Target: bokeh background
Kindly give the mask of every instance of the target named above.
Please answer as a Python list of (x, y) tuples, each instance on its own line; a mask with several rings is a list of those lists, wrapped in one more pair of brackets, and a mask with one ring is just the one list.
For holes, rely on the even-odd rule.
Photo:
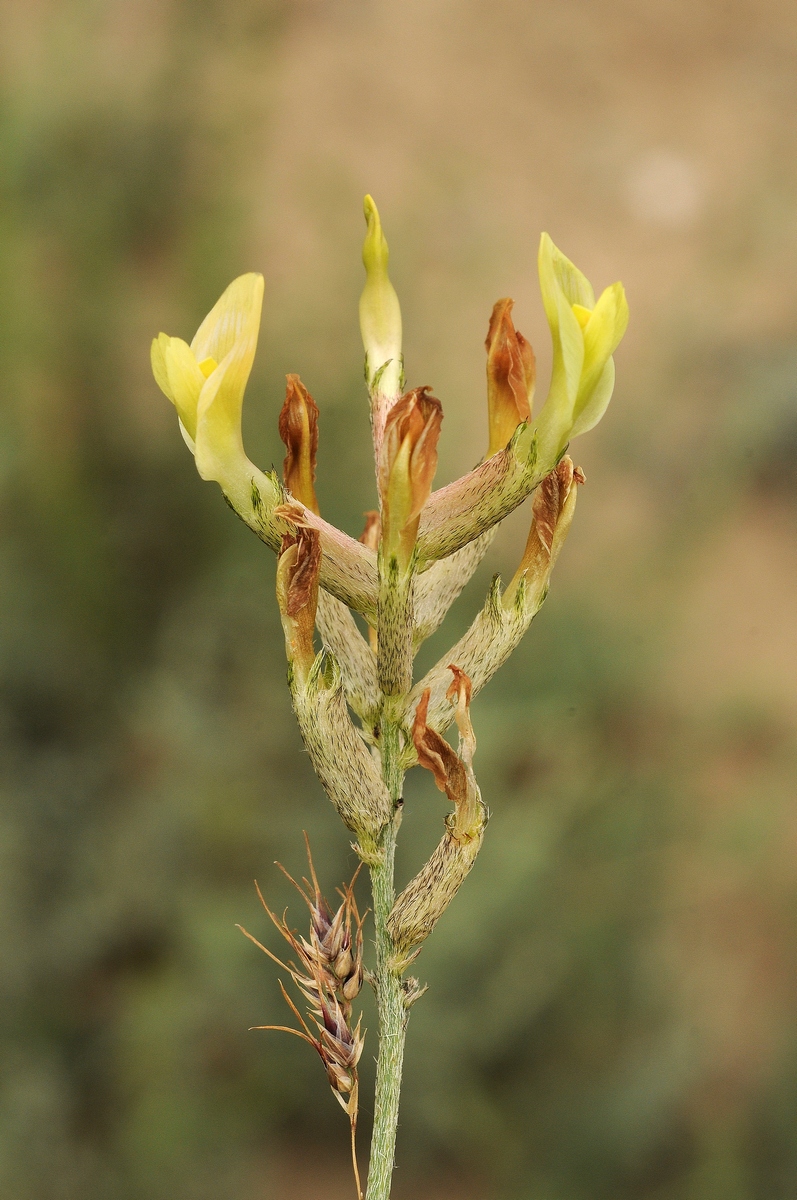
[[(357, 320), (363, 192), (375, 194), (391, 244), (393, 276), (403, 303), (409, 384), (432, 384), (446, 407), (439, 482), (470, 468), (486, 447), (483, 337), (493, 301), (512, 294), (518, 326), (537, 347), (543, 390), (551, 354), (534, 269), (538, 234), (545, 228), (600, 288), (622, 278), (632, 307), (613, 403), (600, 427), (572, 447), (589, 480), (548, 601), (521, 648), (474, 706), (480, 782), (494, 815), (478, 865), (417, 964), (431, 988), (411, 1017), (395, 1197), (431, 1200), (777, 1200), (797, 1195), (797, 628), (797, 9), (782, 0), (7, 0), (0, 5), (0, 341), (2, 345), (0, 604), (0, 1037), (0, 1195), (11, 1200), (301, 1200), (350, 1197), (345, 1125), (313, 1053), (296, 1039), (246, 1030), (284, 1017), (274, 969), (233, 927), (239, 920), (277, 949), (251, 882), (304, 920), (273, 860), (301, 873), (304, 827), (329, 894), (355, 866), (345, 835), (314, 779), (290, 714), (271, 557), (198, 476), (148, 368), (149, 339), (161, 329), (187, 337), (236, 273), (259, 269), (267, 279), (262, 335), (244, 422), (249, 455), (265, 468), (283, 458), (275, 426), (287, 371), (298, 370), (322, 408), (319, 494), (324, 514), (356, 533), (374, 498)], [(491, 572), (515, 570), (528, 511), (513, 517), (422, 662), (442, 654), (481, 603)], [(408, 879), (437, 838), (444, 808), (430, 781), (410, 776), (398, 873)], [(368, 1004), (361, 1148), (366, 1151), (376, 1022)]]

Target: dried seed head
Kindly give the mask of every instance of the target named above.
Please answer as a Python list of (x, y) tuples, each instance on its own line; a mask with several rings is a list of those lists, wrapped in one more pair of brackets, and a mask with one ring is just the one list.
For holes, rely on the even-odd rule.
[(279, 417), (279, 434), (287, 449), (283, 470), (285, 485), (291, 494), (314, 513), (320, 513), (314, 487), (318, 441), (318, 407), (297, 374), (288, 374), (287, 379), (286, 397)]
[[(360, 1019), (353, 1025), (351, 1003), (359, 992), (363, 977), (362, 954), (362, 922), (353, 893), (354, 878), (340, 893), (342, 902), (334, 914), (320, 890), (308, 842), (305, 835), (311, 879), (299, 884), (281, 868), (307, 905), (310, 915), (309, 940), (290, 930), (284, 917), (280, 919), (269, 909), (258, 887), (258, 894), (269, 917), (296, 956), (296, 962), (283, 962), (245, 930), (244, 934), (289, 974), (306, 1002), (309, 1026), (281, 984), (282, 994), (300, 1024), (301, 1029), (286, 1029), (311, 1043), (321, 1058), (332, 1090), (354, 1124), (356, 1120), (358, 1087), (357, 1068), (364, 1042)], [(258, 1028), (287, 1028), (280, 1026), (263, 1026)]]
[(530, 419), (536, 373), (535, 358), (531, 345), (514, 327), (511, 316), (514, 300), (507, 298), (495, 302), (485, 344), (488, 356), (487, 363), (489, 438), (488, 457), (505, 447), (520, 423)]
[(379, 463), (378, 478), (382, 509), (382, 540), (385, 551), (389, 556), (395, 556), (403, 570), (407, 570), (415, 544), (421, 510), (429, 497), (438, 459), (437, 447), (443, 416), (442, 406), (427, 387), (421, 387), (404, 394), (391, 410), (387, 418)]

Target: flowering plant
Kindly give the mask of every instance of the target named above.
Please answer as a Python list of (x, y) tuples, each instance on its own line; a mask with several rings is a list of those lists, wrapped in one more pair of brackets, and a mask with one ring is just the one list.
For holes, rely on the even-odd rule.
[[(471, 700), (515, 649), (546, 597), (551, 573), (571, 524), (583, 475), (566, 453), (570, 439), (594, 427), (608, 406), (614, 383), (613, 353), (625, 332), (629, 313), (621, 283), (613, 284), (596, 300), (588, 280), (543, 233), (539, 255), (540, 289), (554, 345), (551, 387), (538, 416), (532, 417), (535, 377), (534, 351), (513, 325), (511, 299), (495, 303), (487, 332), (488, 450), (473, 471), (433, 493), (443, 409), (428, 387), (405, 388), (400, 305), (388, 273), (388, 248), (375, 204), (366, 196), (365, 285), (359, 305), (380, 505), (357, 541), (322, 519), (314, 488), (319, 409), (297, 375), (289, 375), (278, 428), (286, 447), (283, 476), (261, 472), (246, 456), (240, 431), (243, 399), (256, 348), (263, 291), (263, 277), (251, 273), (234, 280), (208, 315), (190, 344), (162, 333), (151, 344), (155, 379), (177, 411), (180, 428), (202, 478), (216, 481), (236, 514), (278, 555), (276, 594), (284, 631), (292, 704), (311, 762), (371, 876), (376, 960), (369, 970), (363, 963), (363, 923), (350, 882), (334, 912), (319, 887), (308, 848), (311, 880), (297, 887), (310, 912), (309, 938), (303, 938), (262, 904), (295, 956), (286, 963), (247, 933), (295, 984), (306, 1015), (280, 986), (299, 1027), (285, 1027), (318, 1052), (334, 1094), (349, 1117), (357, 1197), (361, 1197), (355, 1142), (363, 1033), (352, 1009), (365, 980), (374, 988), (379, 1016), (377, 1078), (366, 1200), (388, 1200), (392, 1177), (405, 1034), (410, 1011), (425, 989), (407, 971), (477, 859), (489, 817), (472, 769), (476, 743), (470, 716)], [(505, 589), (497, 576), (469, 630), (415, 685), (412, 661), (421, 643), (436, 629), (486, 553), (500, 521), (533, 493), (530, 531), (520, 564)], [(451, 805), (437, 849), (397, 897), (394, 886), (394, 853), (402, 815), (403, 775), (415, 764), (429, 770)], [(453, 722), (459, 732), (456, 752), (443, 735)], [(370, 628), (365, 639), (352, 614), (360, 613)]]

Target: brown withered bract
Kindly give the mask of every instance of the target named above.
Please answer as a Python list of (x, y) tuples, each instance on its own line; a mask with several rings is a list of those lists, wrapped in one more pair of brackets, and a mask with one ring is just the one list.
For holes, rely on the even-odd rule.
[(429, 386), (412, 389), (400, 398), (388, 414), (380, 455), (378, 479), (382, 505), (382, 520), (383, 538), (389, 552), (400, 555), (407, 565), (416, 539), (420, 513), (429, 497), (438, 459), (437, 448), (443, 416), (442, 404), (430, 392)]
[(429, 691), (425, 691), (417, 707), (413, 727), (413, 738), (420, 765), (433, 772), (437, 785), (455, 805), (455, 812), (446, 816), (444, 835), (427, 863), (396, 900), (387, 923), (395, 949), (396, 969), (404, 969), (416, 955), (421, 945), (453, 898), (470, 870), (481, 846), (487, 815), (472, 769), (475, 740), (469, 714), (471, 683), (466, 673), (456, 666), (450, 666), (454, 678), (449, 690), (460, 733), (459, 754), (455, 753), (442, 736), (426, 724)]
[(309, 670), (315, 657), (313, 641), (318, 593), (318, 580), (321, 558), (320, 536), (316, 530), (297, 525), (295, 535), (285, 535), (277, 564), (276, 591), (285, 638), (287, 655), (295, 670), (304, 677)]
[(423, 694), (416, 709), (412, 733), (413, 741), (418, 757), (419, 765), (430, 771), (433, 775), (438, 789), (446, 794), (453, 803), (457, 803), (457, 796), (461, 802), (465, 787), (465, 770), (463, 764), (453, 749), (446, 740), (426, 723), (430, 694), (428, 688)]
[(530, 344), (515, 328), (511, 316), (514, 300), (506, 297), (496, 302), (492, 312), (485, 344), (488, 356), (487, 361), (489, 440), (488, 457), (507, 445), (518, 425), (530, 418), (536, 373), (535, 355)]
[(381, 518), (378, 510), (369, 510), (364, 515), (366, 519), (364, 529), (358, 540), (363, 544), (374, 550), (377, 550), (381, 536)]
[(482, 823), (480, 813), (481, 803), (472, 766), (476, 743), (469, 711), (472, 688), (470, 678), (458, 667), (450, 664), (449, 669), (454, 677), (446, 696), (455, 708), (455, 717), (460, 735), (459, 753), (455, 752), (442, 736), (427, 724), (427, 719), (430, 690), (424, 692), (416, 709), (412, 733), (419, 764), (432, 772), (438, 787), (456, 807), (452, 818), (447, 822), (450, 835), (457, 840), (470, 838), (474, 829)]
[(447, 697), (452, 703), (457, 702), (457, 711), (468, 712), (472, 697), (472, 682), (466, 672), (454, 664), (449, 664), (449, 669), (454, 676), (447, 693)]
[(566, 502), (573, 486), (585, 483), (585, 477), (580, 468), (575, 468), (570, 457), (566, 455), (554, 470), (545, 477), (535, 492), (532, 502), (533, 521), (524, 558), (533, 556), (533, 543), (535, 538), (550, 558), (552, 552), (555, 534)]
[(293, 496), (317, 514), (319, 509), (314, 486), (318, 445), (318, 407), (297, 374), (288, 374), (285, 400), (278, 421), (279, 434), (287, 450), (283, 468), (285, 485)]
[(320, 537), (316, 530), (299, 527), (295, 539), (291, 539), (288, 534), (283, 540), (283, 547), (280, 557), (294, 545), (297, 551), (291, 560), (286, 582), (285, 611), (289, 617), (296, 617), (305, 607), (312, 604), (318, 589), (318, 576), (321, 554)]

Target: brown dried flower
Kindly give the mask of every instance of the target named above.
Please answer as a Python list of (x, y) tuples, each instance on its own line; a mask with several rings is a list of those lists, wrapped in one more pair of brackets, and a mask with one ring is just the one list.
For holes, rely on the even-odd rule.
[(382, 539), (386, 554), (397, 558), (402, 568), (407, 569), (415, 544), (421, 511), (429, 497), (438, 459), (437, 447), (443, 416), (442, 406), (427, 387), (418, 387), (402, 396), (388, 414), (380, 454), (378, 478), (382, 507)]
[(305, 677), (314, 660), (313, 638), (318, 594), (318, 581), (321, 559), (320, 535), (316, 530), (297, 525), (295, 535), (286, 535), (283, 540), (277, 566), (276, 586), (277, 598), (285, 636), (287, 656), (295, 671)]
[(536, 593), (545, 590), (553, 566), (570, 526), (574, 512), (577, 494), (577, 485), (586, 482), (582, 469), (575, 466), (569, 456), (565, 456), (554, 470), (543, 479), (534, 494), (532, 505), (532, 521), (523, 557), (516, 573), (506, 590), (503, 600), (505, 608), (512, 604), (521, 581), (525, 580), (529, 602), (536, 603)]
[(535, 355), (530, 344), (515, 328), (511, 316), (514, 300), (505, 298), (495, 302), (485, 343), (488, 355), (487, 362), (489, 439), (488, 457), (505, 447), (520, 423), (530, 418), (536, 375)]
[(283, 474), (286, 487), (293, 496), (313, 512), (319, 514), (319, 509), (314, 486), (318, 443), (318, 407), (297, 374), (288, 374), (285, 400), (279, 416), (279, 434), (287, 449), (283, 467)]

